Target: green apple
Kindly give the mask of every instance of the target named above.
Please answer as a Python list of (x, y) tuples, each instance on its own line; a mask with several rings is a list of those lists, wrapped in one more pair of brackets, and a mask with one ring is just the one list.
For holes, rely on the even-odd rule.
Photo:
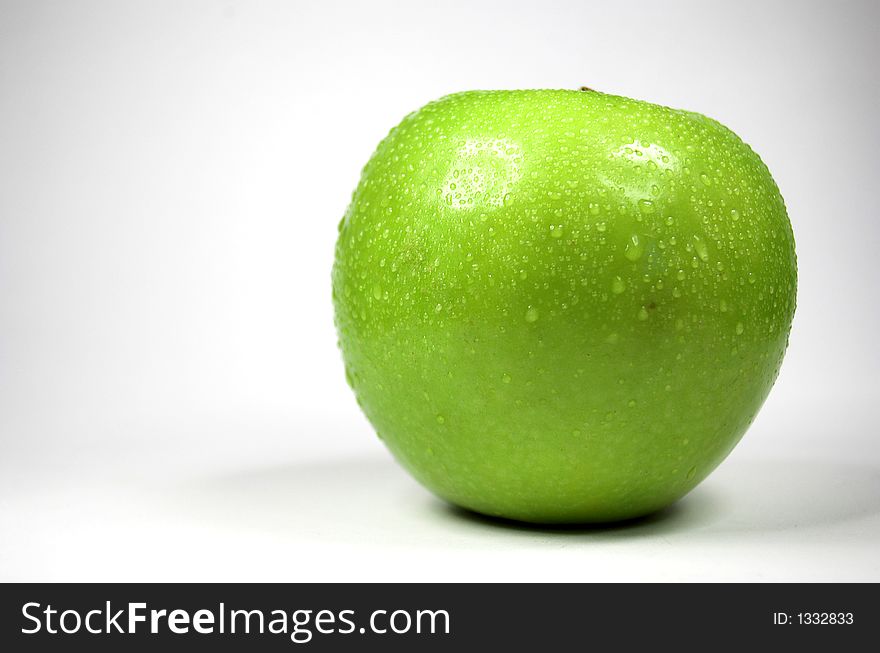
[(792, 231), (780, 193), (761, 159), (729, 129), (702, 115), (584, 89), (465, 92), (440, 99), (407, 116), (380, 144), (365, 168), (340, 227), (332, 279), (336, 323), (348, 379), (365, 414), (394, 456), (425, 486), (447, 501), (484, 514), (541, 523), (612, 521), (644, 515), (673, 503), (704, 479), (735, 446), (759, 410), (778, 374), (795, 308), (796, 262)]

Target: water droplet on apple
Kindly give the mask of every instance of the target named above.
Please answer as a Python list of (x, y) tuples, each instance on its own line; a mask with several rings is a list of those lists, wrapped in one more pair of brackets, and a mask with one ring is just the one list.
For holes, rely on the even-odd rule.
[(441, 425), (444, 424), (446, 420), (444, 416), (440, 414), (439, 413), (436, 417), (436, 419), (437, 423)]
[(501, 379), (503, 383), (507, 384), (511, 383), (511, 379), (512, 380), (510, 375), (506, 373), (502, 375)]
[(626, 258), (631, 261), (636, 261), (642, 256), (644, 249), (644, 244), (640, 242), (639, 234), (632, 234), (629, 241), (626, 246), (625, 253), (624, 252)]
[(525, 321), (529, 323), (533, 323), (537, 321), (539, 317), (539, 313), (537, 308), (530, 306), (527, 310), (525, 314)]
[(693, 479), (696, 473), (696, 466), (693, 466), (688, 470), (687, 475), (687, 479), (689, 480)]
[(626, 283), (622, 280), (620, 276), (615, 276), (613, 280), (612, 279), (611, 289), (614, 294), (620, 294), (624, 292), (626, 288)]
[(654, 204), (651, 200), (643, 199), (639, 200), (638, 204), (640, 212), (644, 214), (649, 215), (654, 213)]
[(735, 330), (737, 335), (741, 335), (744, 331), (744, 326), (742, 322), (737, 322)]
[(551, 237), (557, 239), (562, 237), (563, 233), (563, 225), (550, 225), (549, 230), (550, 228), (550, 233)]
[(638, 320), (643, 321), (647, 320), (649, 316), (649, 314), (647, 310), (643, 305), (639, 310), (638, 315)]
[(705, 242), (700, 236), (694, 235), (693, 239), (694, 241), (694, 248), (697, 254), (702, 261), (705, 262), (709, 260), (709, 253), (708, 248)]

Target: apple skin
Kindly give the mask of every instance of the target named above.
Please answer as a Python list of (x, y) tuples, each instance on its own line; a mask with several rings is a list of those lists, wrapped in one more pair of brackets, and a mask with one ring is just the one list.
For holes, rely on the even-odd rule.
[(795, 308), (796, 264), (793, 235), (781, 195), (761, 159), (729, 129), (701, 115), (591, 90), (470, 91), (442, 98), (407, 116), (380, 144), (366, 167), (340, 226), (332, 278), (336, 323), (348, 379), (366, 416), (392, 453), (423, 485), (450, 502), (484, 514), (537, 523), (606, 522), (645, 515), (669, 505), (690, 491), (728, 455), (754, 418), (779, 373)]

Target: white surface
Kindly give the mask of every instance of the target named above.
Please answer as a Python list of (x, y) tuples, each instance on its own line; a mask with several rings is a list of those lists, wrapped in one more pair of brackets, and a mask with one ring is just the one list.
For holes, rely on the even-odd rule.
[[(776, 397), (734, 455), (701, 486), (673, 508), (652, 518), (607, 528), (544, 529), (485, 519), (448, 507), (417, 486), (378, 446), (347, 446), (334, 453), (332, 444), (346, 427), (343, 420), (268, 422), (255, 415), (234, 420), (217, 417), (190, 424), (119, 425), (107, 431), (118, 436), (117, 444), (84, 446), (75, 451), (19, 453), (15, 469), (4, 468), (0, 514), (5, 534), (0, 544), (1, 580), (226, 580), (299, 581), (354, 580), (399, 581), (816, 580), (880, 580), (877, 542), (880, 535), (880, 467), (876, 455), (857, 461), (837, 444), (843, 439), (868, 445), (873, 435), (860, 430), (860, 401), (832, 404), (799, 412), (795, 398)], [(293, 433), (324, 442), (307, 458), (292, 440)], [(351, 435), (373, 444), (364, 424), (350, 424)], [(806, 444), (795, 451), (779, 436), (795, 433)], [(151, 442), (132, 448), (126, 437)], [(851, 417), (840, 420), (841, 408)]]
[[(790, 16), (787, 3), (596, 3), (443, 3), (427, 10), (418, 3), (312, 3), (29, 3), (0, 5), (0, 411), (0, 580), (880, 580), (880, 446), (878, 442), (877, 245), (877, 80), (876, 4), (800, 3)], [(444, 507), (397, 469), (360, 414), (344, 381), (333, 330), (328, 284), (336, 224), (374, 144), (406, 113), (433, 98), (466, 88), (575, 87), (582, 85), (704, 112), (729, 125), (763, 155), (787, 200), (798, 245), (800, 284), (798, 314), (780, 381), (752, 429), (727, 462), (679, 506), (656, 518), (610, 529), (541, 530), (479, 519)]]

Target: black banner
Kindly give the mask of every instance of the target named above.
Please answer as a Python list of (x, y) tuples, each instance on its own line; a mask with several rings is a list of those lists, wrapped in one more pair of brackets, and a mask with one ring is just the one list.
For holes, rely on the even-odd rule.
[(6, 584), (0, 587), (0, 651), (42, 651), (86, 647), (89, 651), (150, 650), (305, 650), (319, 651), (375, 649), (397, 651), (450, 650), (459, 647), (491, 646), (491, 650), (570, 647), (585, 650), (610, 641), (623, 650), (645, 645), (665, 650), (691, 650), (719, 645), (825, 647), (837, 650), (877, 640), (880, 605), (874, 584), (717, 585), (701, 584), (490, 584)]

